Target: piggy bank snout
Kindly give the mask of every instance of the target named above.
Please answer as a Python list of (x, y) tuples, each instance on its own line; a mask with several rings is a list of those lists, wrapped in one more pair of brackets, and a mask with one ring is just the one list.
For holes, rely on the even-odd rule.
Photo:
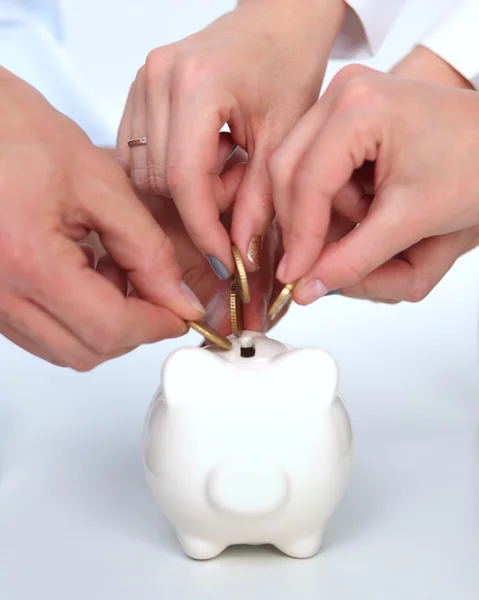
[(272, 462), (255, 459), (219, 463), (208, 474), (206, 485), (206, 495), (211, 506), (216, 510), (230, 514), (248, 516), (263, 515), (274, 511), (286, 504), (289, 493), (289, 477), (282, 467)]

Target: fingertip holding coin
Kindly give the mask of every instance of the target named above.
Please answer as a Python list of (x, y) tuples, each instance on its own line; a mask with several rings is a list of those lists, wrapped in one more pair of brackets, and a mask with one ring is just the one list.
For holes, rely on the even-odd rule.
[(226, 350), (231, 350), (232, 346), (232, 342), (224, 336), (204, 322), (187, 321), (186, 323), (188, 327), (192, 328), (209, 341), (222, 348)]
[(248, 304), (251, 300), (251, 298), (248, 281), (246, 270), (240, 253), (237, 247), (233, 245), (232, 248), (233, 257), (235, 262), (235, 278), (239, 287), (239, 292), (241, 299), (244, 304)]
[[(272, 304), (268, 312), (268, 316), (272, 321), (276, 319), (281, 312), (286, 308), (288, 304), (292, 302), (293, 298), (292, 298), (294, 289), (297, 283), (287, 283), (283, 288), (278, 295)], [(335, 289), (327, 292), (324, 296), (329, 296), (342, 294), (340, 289)]]

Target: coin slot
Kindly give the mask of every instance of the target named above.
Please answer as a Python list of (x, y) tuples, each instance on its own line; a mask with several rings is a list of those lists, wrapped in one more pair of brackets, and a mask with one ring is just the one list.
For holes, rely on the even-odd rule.
[(250, 358), (255, 356), (255, 345), (253, 339), (250, 337), (246, 337), (240, 340), (240, 349), (241, 357), (246, 358)]

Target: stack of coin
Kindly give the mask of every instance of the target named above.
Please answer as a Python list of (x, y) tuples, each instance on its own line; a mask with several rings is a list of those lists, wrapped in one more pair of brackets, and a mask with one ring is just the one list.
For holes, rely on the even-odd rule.
[(232, 333), (237, 337), (241, 336), (243, 332), (242, 304), (238, 289), (237, 281), (234, 278), (230, 287), (230, 313)]
[(237, 284), (239, 287), (239, 292), (241, 299), (244, 304), (248, 304), (251, 299), (247, 275), (245, 267), (242, 259), (238, 249), (236, 246), (232, 246), (233, 257), (234, 257), (236, 267), (235, 272), (235, 277)]
[[(246, 270), (240, 254), (237, 248), (233, 245), (232, 250), (235, 263), (235, 274), (230, 287), (230, 315), (232, 332), (236, 337), (240, 337), (243, 332), (242, 303), (249, 303), (251, 299)], [(187, 325), (195, 330), (205, 337), (207, 342), (210, 342), (224, 349), (229, 350), (232, 348), (232, 342), (222, 335), (217, 331), (205, 323), (189, 321)], [(205, 341), (202, 346), (206, 346)]]

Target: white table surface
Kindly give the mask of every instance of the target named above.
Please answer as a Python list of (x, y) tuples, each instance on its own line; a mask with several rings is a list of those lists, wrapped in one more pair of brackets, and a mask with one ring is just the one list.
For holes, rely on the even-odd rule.
[(351, 415), (355, 437), (355, 461), (351, 485), (327, 531), (324, 548), (316, 558), (302, 561), (288, 558), (269, 548), (235, 548), (208, 562), (196, 562), (184, 557), (168, 524), (163, 521), (146, 487), (140, 461), (142, 424), (149, 400), (157, 385), (163, 359), (175, 345), (198, 342), (195, 333), (181, 340), (144, 348), (83, 375), (49, 366), (4, 341), (0, 341), (0, 597), (5, 600), (129, 600), (240, 599), (411, 600), (477, 600), (479, 589), (479, 386), (477, 348), (478, 277), (479, 254), (464, 257), (432, 295), (421, 304), (390, 307), (331, 296), (306, 309), (295, 307), (274, 332), (274, 337), (294, 345), (317, 344), (330, 350), (341, 367), (341, 384)]

